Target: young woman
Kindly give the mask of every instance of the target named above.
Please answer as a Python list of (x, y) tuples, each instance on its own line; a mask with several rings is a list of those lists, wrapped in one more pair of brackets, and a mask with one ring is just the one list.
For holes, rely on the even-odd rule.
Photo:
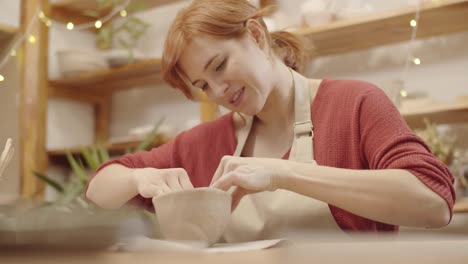
[(105, 208), (118, 208), (129, 202), (154, 211), (151, 198), (179, 190), (205, 186), (232, 191), (234, 212), (225, 236), (227, 241), (241, 241), (282, 236), (287, 232), (297, 230), (342, 231), (397, 231), (399, 226), (439, 227), (447, 225), (451, 218), (454, 201), (453, 178), (445, 165), (434, 157), (423, 141), (412, 133), (394, 105), (380, 89), (369, 83), (352, 80), (308, 79), (300, 74), (306, 56), (300, 41), (293, 35), (285, 32), (269, 33), (262, 19), (265, 10), (258, 10), (246, 0), (198, 0), (179, 12), (167, 35), (163, 57), (162, 73), (165, 80), (190, 98), (195, 89), (202, 89), (211, 100), (233, 111), (212, 122), (205, 123), (180, 134), (172, 141), (151, 151), (128, 155), (104, 164), (90, 181), (86, 194), (91, 201)]

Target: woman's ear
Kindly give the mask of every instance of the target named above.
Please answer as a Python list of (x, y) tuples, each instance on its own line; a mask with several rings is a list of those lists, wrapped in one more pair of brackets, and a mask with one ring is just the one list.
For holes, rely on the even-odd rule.
[(250, 19), (246, 21), (246, 25), (247, 33), (248, 33), (250, 37), (252, 37), (261, 49), (265, 49), (266, 45), (266, 35), (264, 29), (258, 21), (254, 19)]

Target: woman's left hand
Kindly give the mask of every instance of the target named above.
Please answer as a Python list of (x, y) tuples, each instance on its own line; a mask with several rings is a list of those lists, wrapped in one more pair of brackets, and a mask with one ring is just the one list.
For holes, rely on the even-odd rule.
[(236, 188), (232, 194), (232, 210), (234, 210), (244, 195), (265, 191), (273, 191), (279, 188), (280, 178), (286, 176), (288, 167), (284, 160), (280, 159), (264, 158), (244, 157), (224, 156), (221, 160), (211, 182), (210, 187), (216, 188), (227, 191), (229, 189), (234, 186)]

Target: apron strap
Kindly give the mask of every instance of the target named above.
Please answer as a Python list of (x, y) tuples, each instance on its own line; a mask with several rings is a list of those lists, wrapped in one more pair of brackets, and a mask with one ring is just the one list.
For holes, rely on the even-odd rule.
[(295, 114), (295, 118), (294, 131), (295, 137), (291, 151), (290, 159), (293, 159), (300, 162), (309, 162), (314, 163), (313, 144), (313, 124), (311, 118), (311, 108), (310, 91), (307, 80), (296, 72), (290, 69), (291, 74), (293, 78), (294, 86)]
[(237, 139), (238, 137), (236, 148), (234, 153), (233, 156), (240, 157), (242, 153), (243, 148), (245, 144), (251, 129), (253, 121), (253, 116), (241, 115), (241, 114), (237, 112), (233, 114), (237, 114), (241, 116), (246, 122), (246, 123), (238, 132), (238, 134)]

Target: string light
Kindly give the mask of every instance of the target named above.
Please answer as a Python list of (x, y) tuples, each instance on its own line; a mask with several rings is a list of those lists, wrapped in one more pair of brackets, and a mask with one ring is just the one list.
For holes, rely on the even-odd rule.
[(414, 58), (413, 61), (414, 64), (419, 65), (421, 64), (421, 60), (418, 58)]
[(102, 22), (99, 20), (98, 19), (95, 23), (95, 28), (99, 29), (100, 28), (102, 27)]
[(406, 98), (408, 95), (407, 91), (403, 90), (401, 90), (400, 93), (401, 97)]
[[(410, 21), (410, 25), (412, 28), (412, 30), (410, 42), (407, 47), (407, 57), (404, 68), (402, 73), (402, 77), (403, 83), (405, 83), (406, 77), (409, 70), (410, 65), (411, 61), (412, 60), (414, 64), (419, 65), (421, 64), (421, 60), (418, 58), (414, 58), (412, 48), (413, 48), (413, 44), (416, 38), (416, 35), (418, 28), (420, 13), (420, 8), (421, 0), (418, 0), (416, 6), (415, 18)], [(402, 97), (407, 97), (407, 91), (403, 89), (399, 92)]]
[(36, 39), (34, 35), (30, 35), (28, 39), (28, 41), (32, 44), (34, 44), (36, 41)]
[[(129, 0), (124, 0), (123, 3), (113, 8), (111, 12), (110, 12), (105, 16), (95, 21), (80, 24), (76, 25), (71, 22), (72, 21), (68, 22), (67, 27), (70, 30), (83, 30), (87, 29), (98, 28), (99, 24), (102, 27), (103, 24), (109, 21), (113, 18), (118, 14), (122, 14), (123, 10), (126, 16), (126, 14), (125, 8), (129, 5), (131, 1)], [(73, 28), (71, 29), (68, 26), (70, 23), (73, 24)]]
[[(10, 58), (17, 55), (16, 51), (22, 43), (22, 42), (26, 40), (33, 45), (37, 40), (35, 36), (31, 34), (33, 28), (37, 23), (37, 21), (41, 21), (43, 23), (48, 27), (50, 27), (54, 24), (51, 19), (47, 17), (40, 7), (39, 7), (30, 22), (27, 26), (25, 31), (21, 34), (16, 35), (10, 46), (10, 52), (5, 52), (3, 57), (0, 58), (0, 69), (4, 67)], [(94, 28), (100, 28), (103, 24), (107, 22), (113, 18), (119, 13), (123, 17), (127, 16), (127, 11), (124, 9), (130, 4), (130, 0), (125, 0), (123, 3), (115, 7), (105, 16), (96, 21), (80, 24), (75, 26), (72, 22), (68, 22), (66, 26), (68, 30), (82, 30)], [(4, 76), (0, 74), (0, 81), (6, 80)]]
[(5, 77), (4, 76), (0, 74), (0, 82), (1, 82), (5, 81)]
[(68, 22), (66, 26), (67, 29), (69, 30), (73, 30), (74, 26), (75, 25), (71, 22)]

